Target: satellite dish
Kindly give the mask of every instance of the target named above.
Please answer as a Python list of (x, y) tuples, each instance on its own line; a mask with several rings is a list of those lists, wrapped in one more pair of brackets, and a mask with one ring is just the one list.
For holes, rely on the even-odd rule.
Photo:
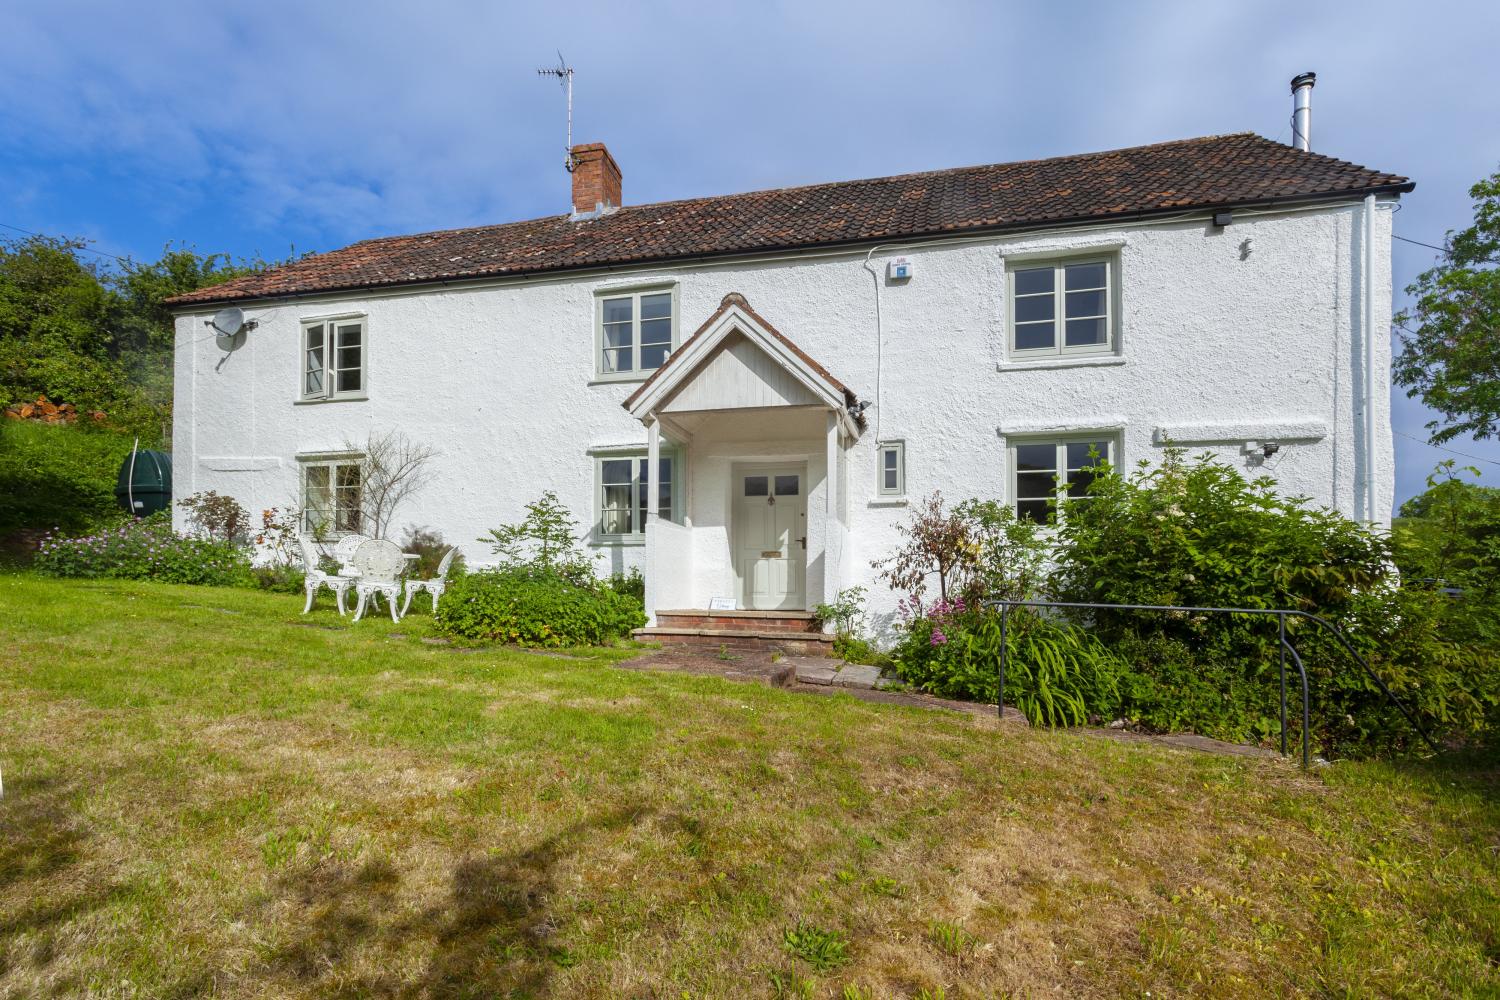
[(244, 311), (236, 307), (228, 307), (217, 312), (209, 323), (221, 337), (231, 338), (240, 333), (245, 324)]

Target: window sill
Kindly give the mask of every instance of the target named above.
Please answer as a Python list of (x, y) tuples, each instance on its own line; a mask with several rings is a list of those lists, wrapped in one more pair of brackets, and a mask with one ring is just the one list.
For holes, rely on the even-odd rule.
[(638, 383), (646, 381), (655, 372), (633, 372), (616, 375), (596, 374), (587, 384), (591, 386)]
[(602, 536), (591, 540), (588, 544), (593, 547), (605, 548), (624, 547), (639, 547), (645, 545), (645, 537), (636, 535), (630, 536)]
[(867, 506), (873, 508), (896, 507), (903, 507), (909, 505), (909, 499), (904, 496), (879, 496), (868, 501)]
[(1120, 366), (1127, 363), (1127, 358), (1116, 355), (1086, 356), (1051, 358), (1039, 358), (1035, 360), (1016, 360), (997, 363), (996, 369), (1001, 372), (1030, 370), (1047, 370), (1088, 367), (1103, 367)]
[(336, 396), (331, 398), (311, 399), (297, 399), (293, 401), (293, 405), (319, 405), (331, 403), (348, 402), (362, 402), (370, 400), (367, 395), (349, 395), (347, 396)]

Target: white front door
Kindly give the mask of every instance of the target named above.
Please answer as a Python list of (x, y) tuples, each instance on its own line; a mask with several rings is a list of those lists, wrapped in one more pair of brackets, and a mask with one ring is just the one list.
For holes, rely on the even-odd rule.
[(807, 529), (805, 468), (799, 466), (741, 470), (736, 473), (734, 527), (736, 566), (742, 583), (744, 607), (753, 610), (804, 609)]

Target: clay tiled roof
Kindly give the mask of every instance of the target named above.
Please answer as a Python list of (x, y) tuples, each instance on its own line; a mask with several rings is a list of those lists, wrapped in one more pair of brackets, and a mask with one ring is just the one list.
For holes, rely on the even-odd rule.
[(1091, 220), (1124, 219), (1183, 211), (1412, 190), (1409, 179), (1285, 146), (1248, 132), (1064, 157), (627, 207), (597, 218), (574, 220), (565, 215), (507, 224), (369, 240), (175, 298), (170, 304), (183, 305), (545, 272), (940, 236), (975, 231), (1003, 231)]

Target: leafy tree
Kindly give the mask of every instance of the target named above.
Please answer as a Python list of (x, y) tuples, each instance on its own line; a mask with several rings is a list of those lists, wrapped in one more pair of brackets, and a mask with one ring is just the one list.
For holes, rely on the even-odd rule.
[(1462, 479), (1460, 471), (1478, 475), (1477, 469), (1458, 470), (1452, 460), (1441, 463), (1428, 479), (1428, 490), (1404, 503), (1393, 529), (1393, 554), (1406, 586), (1441, 588), (1449, 598), (1443, 602), (1448, 634), (1458, 640), (1500, 644), (1500, 489), (1485, 487)]
[(1427, 425), (1434, 443), (1442, 443), (1465, 433), (1481, 439), (1493, 437), (1500, 428), (1500, 268), (1500, 172), (1471, 187), (1475, 205), (1473, 226), (1455, 234), (1450, 232), (1442, 262), (1422, 274), (1406, 291), (1416, 299), (1414, 307), (1399, 314), (1394, 322), (1403, 330), (1401, 349), (1394, 363), (1394, 381), (1443, 416)]
[(578, 546), (578, 526), (571, 513), (554, 492), (548, 490), (537, 500), (525, 505), (526, 517), (519, 523), (502, 525), (478, 540), (491, 544), (493, 551), (500, 556), (502, 567), (522, 567), (579, 581), (592, 576), (592, 565)]
[(72, 402), (81, 410), (103, 410), (114, 427), (144, 436), (150, 442), (164, 434), (171, 408), (173, 321), (163, 302), (170, 296), (229, 280), (267, 266), (264, 261), (232, 262), (223, 255), (200, 255), (188, 248), (166, 248), (158, 262), (140, 263), (127, 259), (109, 268), (85, 256), (86, 242), (77, 239), (36, 236), (0, 242), (0, 406), (47, 396), (56, 402)]

